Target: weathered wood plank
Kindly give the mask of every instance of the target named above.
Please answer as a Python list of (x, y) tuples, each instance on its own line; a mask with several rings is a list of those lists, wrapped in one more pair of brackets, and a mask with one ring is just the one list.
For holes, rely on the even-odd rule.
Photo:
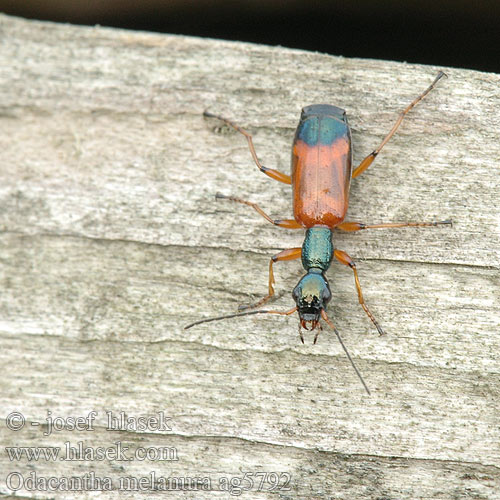
[[(302, 106), (326, 101), (348, 109), (357, 161), (374, 148), (391, 126), (399, 111), (430, 83), (439, 68), (342, 58), (285, 49), (163, 35), (30, 22), (0, 15), (0, 287), (0, 356), (4, 369), (0, 384), (1, 417), (20, 410), (28, 422), (24, 431), (0, 431), (3, 446), (64, 446), (64, 442), (110, 447), (117, 440), (132, 448), (176, 447), (179, 461), (10, 461), (3, 447), (0, 453), (0, 493), (9, 493), (5, 479), (10, 472), (61, 477), (93, 472), (102, 477), (145, 476), (210, 477), (212, 490), (218, 490), (220, 477), (242, 477), (244, 472), (285, 472), (292, 475), (291, 490), (280, 492), (284, 498), (497, 498), (500, 487), (500, 367), (498, 362), (500, 318), (499, 104), (499, 75), (446, 68), (449, 77), (413, 111), (373, 167), (352, 183), (350, 219), (368, 222), (454, 218), (454, 228), (383, 230), (336, 236), (335, 244), (356, 258), (367, 302), (390, 335), (380, 339), (357, 303), (351, 273), (336, 265), (329, 272), (334, 298), (329, 309), (374, 394), (368, 399), (333, 336), (325, 330), (316, 346), (299, 344), (296, 318), (252, 317), (182, 330), (190, 320), (227, 312), (266, 293), (267, 258), (278, 249), (301, 245), (301, 232), (276, 230), (246, 207), (214, 201), (218, 191), (254, 200), (277, 218), (291, 215), (289, 188), (263, 177), (252, 163), (244, 139), (201, 115), (205, 108), (229, 117), (253, 131), (257, 151), (264, 164), (288, 171), (290, 141)], [(172, 418), (172, 432), (106, 431), (105, 410), (122, 411), (133, 417), (161, 412)], [(44, 422), (48, 410), (60, 418), (98, 412), (94, 432), (60, 431), (45, 437), (31, 422)], [(291, 307), (290, 291), (302, 273), (297, 262), (277, 266), (277, 309)], [(96, 494), (19, 490), (29, 498), (90, 498)], [(227, 492), (183, 492), (185, 498), (227, 498)], [(143, 498), (145, 493), (113, 491), (108, 497)], [(251, 498), (277, 498), (278, 492), (258, 492), (255, 484)]]

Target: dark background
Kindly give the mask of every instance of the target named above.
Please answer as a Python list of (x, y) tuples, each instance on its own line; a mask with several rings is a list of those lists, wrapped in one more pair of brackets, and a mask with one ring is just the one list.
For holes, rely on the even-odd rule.
[(0, 0), (0, 10), (6, 13), (31, 18), (80, 24), (101, 25), (253, 42), (299, 48), (349, 57), (373, 58), (476, 69), (500, 73), (500, 0), (483, 1), (449, 0), (380, 0), (364, 1), (312, 0), (308, 2), (295, 0), (135, 0), (34, 0), (30, 1), (12, 0)]

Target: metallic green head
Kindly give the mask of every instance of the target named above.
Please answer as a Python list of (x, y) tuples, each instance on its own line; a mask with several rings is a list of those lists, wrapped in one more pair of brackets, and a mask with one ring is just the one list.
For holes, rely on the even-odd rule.
[[(328, 282), (321, 269), (315, 268), (311, 268), (305, 276), (303, 276), (293, 291), (292, 295), (297, 305), (301, 326), (306, 330), (314, 330), (318, 325), (322, 310), (324, 310), (331, 298), (331, 293)], [(311, 328), (307, 328), (307, 323), (311, 324)]]

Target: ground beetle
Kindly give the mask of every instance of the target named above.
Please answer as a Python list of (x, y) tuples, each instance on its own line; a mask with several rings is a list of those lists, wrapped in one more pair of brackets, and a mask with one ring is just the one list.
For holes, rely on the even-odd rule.
[(265, 313), (287, 315), (298, 312), (300, 320), (299, 328), (300, 338), (304, 342), (300, 327), (312, 330), (319, 328), (314, 338), (315, 344), (321, 327), (320, 318), (332, 327), (347, 355), (368, 393), (368, 389), (352, 360), (338, 332), (326, 313), (326, 307), (331, 298), (331, 292), (325, 274), (334, 257), (341, 263), (350, 267), (353, 271), (359, 302), (381, 335), (385, 333), (365, 303), (354, 261), (346, 252), (334, 248), (332, 241), (332, 230), (336, 228), (345, 231), (356, 231), (373, 228), (391, 228), (449, 225), (452, 221), (367, 224), (355, 222), (344, 222), (348, 207), (350, 180), (364, 172), (395, 133), (407, 113), (430, 92), (445, 74), (440, 71), (431, 85), (401, 112), (395, 124), (377, 148), (365, 158), (351, 174), (352, 161), (351, 134), (344, 109), (326, 104), (311, 105), (303, 108), (293, 143), (291, 176), (263, 166), (256, 155), (251, 135), (236, 124), (220, 116), (205, 112), (204, 116), (219, 119), (245, 136), (252, 156), (259, 170), (275, 180), (292, 185), (294, 219), (272, 220), (257, 204), (234, 197), (217, 194), (217, 198), (230, 200), (251, 206), (268, 221), (277, 226), (290, 229), (307, 229), (302, 247), (283, 250), (270, 259), (268, 294), (254, 305), (240, 307), (240, 310), (260, 307), (274, 295), (274, 286), (273, 264), (279, 261), (291, 260), (301, 258), (306, 273), (291, 293), (297, 305), (288, 311), (256, 310), (201, 320), (186, 326), (186, 329), (201, 323), (250, 314), (261, 314)]

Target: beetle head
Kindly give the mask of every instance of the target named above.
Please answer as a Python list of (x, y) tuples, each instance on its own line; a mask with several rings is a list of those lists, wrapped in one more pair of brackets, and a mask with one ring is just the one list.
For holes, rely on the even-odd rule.
[[(297, 305), (301, 326), (307, 330), (314, 330), (318, 325), (322, 310), (325, 309), (331, 297), (331, 293), (328, 282), (323, 274), (320, 270), (312, 269), (302, 278), (294, 289), (292, 295)], [(311, 328), (307, 328), (307, 324), (311, 324)]]

